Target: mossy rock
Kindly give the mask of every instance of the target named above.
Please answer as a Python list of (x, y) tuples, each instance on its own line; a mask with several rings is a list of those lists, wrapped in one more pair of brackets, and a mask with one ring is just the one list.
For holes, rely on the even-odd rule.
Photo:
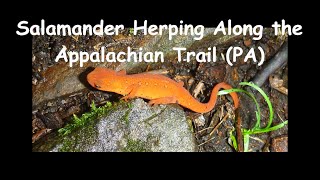
[[(64, 130), (60, 130), (56, 135), (52, 135), (44, 141), (38, 143), (33, 147), (33, 151), (74, 152), (103, 152), (107, 151), (142, 152), (183, 151), (196, 151), (197, 147), (192, 133), (190, 129), (183, 110), (178, 105), (162, 105), (150, 107), (143, 99), (136, 99), (129, 103), (122, 103), (110, 106), (105, 106), (104, 113), (97, 115), (93, 115), (92, 111), (87, 113), (78, 119), (79, 123), (83, 126), (76, 127), (69, 132), (63, 135)], [(90, 112), (95, 119), (91, 118), (87, 123), (80, 121), (82, 117), (89, 117)], [(69, 125), (69, 128), (75, 126)], [(68, 129), (67, 125), (64, 129)]]

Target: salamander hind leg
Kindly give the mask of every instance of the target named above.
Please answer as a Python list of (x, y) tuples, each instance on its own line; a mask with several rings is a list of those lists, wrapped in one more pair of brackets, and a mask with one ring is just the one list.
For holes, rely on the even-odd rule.
[(153, 105), (164, 104), (177, 103), (177, 98), (175, 97), (162, 97), (164, 98), (159, 98), (150, 100), (148, 103), (149, 105)]

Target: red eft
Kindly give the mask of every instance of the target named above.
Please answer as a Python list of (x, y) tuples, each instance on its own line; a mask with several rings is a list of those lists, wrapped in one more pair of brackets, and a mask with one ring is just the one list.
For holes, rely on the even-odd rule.
[[(153, 105), (162, 104), (177, 103), (184, 107), (189, 109), (195, 112), (201, 113), (205, 113), (211, 111), (214, 107), (216, 103), (218, 91), (222, 88), (225, 89), (231, 89), (232, 87), (228, 84), (224, 82), (219, 83), (213, 88), (209, 102), (205, 103), (202, 103), (195, 99), (183, 86), (183, 82), (177, 82), (163, 75), (161, 75), (146, 73), (127, 75), (125, 70), (119, 71), (118, 72), (108, 68), (97, 67), (91, 72), (87, 76), (87, 80), (91, 86), (95, 88), (103, 91), (114, 92), (123, 95), (122, 99), (126, 101), (129, 99), (136, 97), (139, 97), (150, 100), (148, 104)], [(233, 100), (235, 108), (239, 108), (239, 100), (237, 94), (234, 92), (230, 93)]]

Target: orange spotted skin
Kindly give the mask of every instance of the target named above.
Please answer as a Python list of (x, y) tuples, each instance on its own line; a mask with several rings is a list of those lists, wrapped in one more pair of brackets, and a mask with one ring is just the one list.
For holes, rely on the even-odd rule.
[[(149, 104), (153, 105), (160, 104), (179, 103), (178, 104), (195, 112), (201, 113), (205, 113), (211, 111), (214, 107), (216, 103), (218, 91), (222, 88), (225, 89), (231, 89), (232, 87), (226, 83), (223, 82), (216, 85), (213, 89), (211, 93), (210, 99), (208, 103), (202, 103), (195, 99), (183, 86), (183, 82), (177, 82), (165, 76), (161, 75), (152, 74), (146, 73), (127, 75), (124, 70), (118, 72), (107, 68), (98, 67), (87, 75), (87, 80), (91, 86), (95, 88), (103, 91), (114, 92), (125, 96), (121, 99), (127, 100), (132, 98), (139, 97), (150, 100)], [(235, 108), (238, 108), (239, 102), (237, 94), (234, 92), (230, 94), (233, 100)]]

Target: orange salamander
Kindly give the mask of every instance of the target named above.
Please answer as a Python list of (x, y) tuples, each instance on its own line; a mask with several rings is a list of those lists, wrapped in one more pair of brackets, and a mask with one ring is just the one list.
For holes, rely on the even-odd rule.
[[(97, 67), (91, 72), (87, 76), (87, 80), (91, 86), (99, 90), (117, 93), (123, 95), (122, 99), (126, 101), (129, 99), (136, 97), (139, 97), (150, 100), (148, 104), (152, 105), (163, 104), (177, 103), (184, 107), (189, 109), (195, 112), (201, 113), (205, 113), (211, 111), (214, 107), (216, 103), (218, 91), (222, 88), (225, 89), (231, 89), (231, 86), (224, 82), (219, 83), (213, 88), (209, 102), (205, 103), (202, 103), (197, 100), (183, 87), (184, 83), (182, 82), (177, 82), (163, 75), (161, 75), (146, 73), (127, 75), (125, 70), (119, 71), (118, 72), (108, 68)], [(230, 93), (233, 100), (235, 108), (239, 108), (239, 100), (237, 94), (234, 92)]]

